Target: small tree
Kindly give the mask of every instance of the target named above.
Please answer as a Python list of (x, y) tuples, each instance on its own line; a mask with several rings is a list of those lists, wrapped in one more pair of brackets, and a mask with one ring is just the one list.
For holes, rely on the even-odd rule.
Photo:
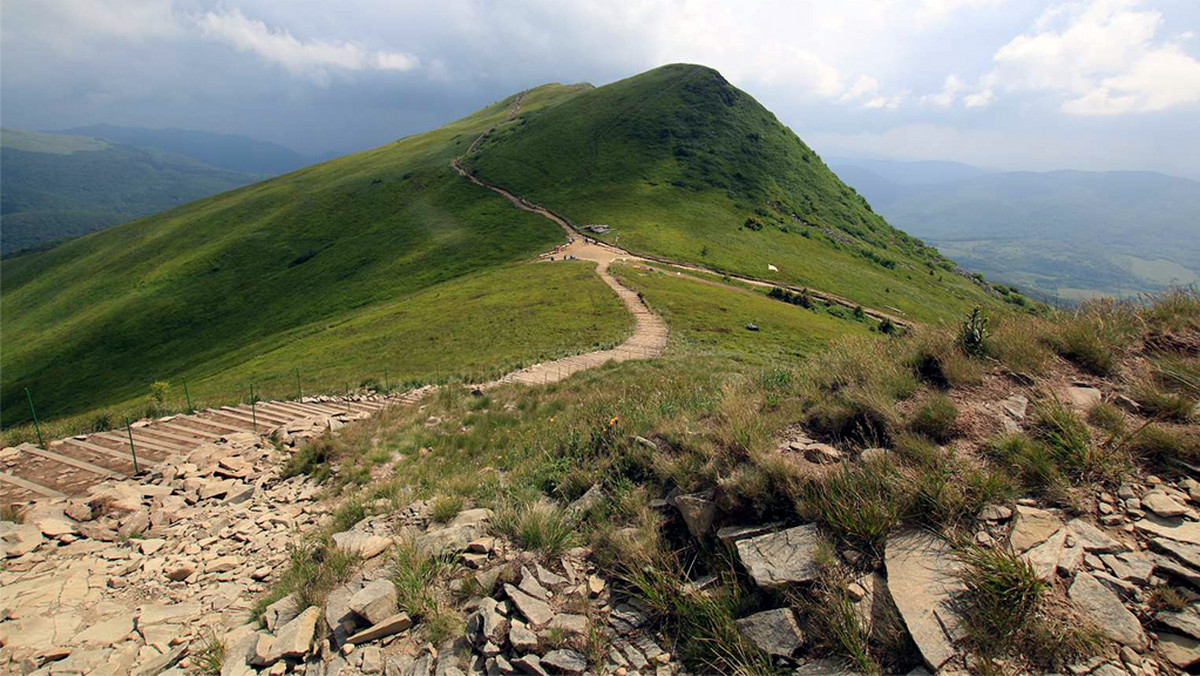
[(150, 385), (151, 403), (155, 410), (160, 412), (166, 410), (166, 402), (170, 392), (170, 386), (168, 382), (164, 381), (156, 381)]

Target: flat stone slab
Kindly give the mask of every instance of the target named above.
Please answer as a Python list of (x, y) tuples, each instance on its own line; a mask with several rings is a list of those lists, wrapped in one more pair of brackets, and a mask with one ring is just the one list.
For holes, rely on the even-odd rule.
[(347, 531), (333, 534), (332, 539), (335, 545), (344, 551), (369, 559), (380, 554), (393, 544), (393, 540), (390, 538), (368, 534), (356, 531)]
[(405, 613), (401, 612), (383, 620), (368, 628), (349, 637), (346, 642), (353, 644), (365, 643), (396, 634), (406, 630), (412, 626), (411, 618)]
[(1010, 544), (1014, 551), (1022, 553), (1044, 542), (1062, 528), (1064, 522), (1051, 512), (1033, 507), (1017, 506), (1016, 515), (1010, 537)]
[(742, 636), (769, 655), (789, 658), (803, 643), (803, 635), (790, 608), (779, 608), (754, 614), (736, 621), (736, 625)]
[(543, 600), (535, 598), (515, 587), (510, 584), (505, 584), (505, 592), (521, 614), (535, 627), (540, 627), (550, 622), (554, 618), (554, 613), (550, 606)]
[(952, 608), (953, 596), (964, 588), (958, 577), (961, 565), (946, 542), (927, 533), (915, 531), (893, 536), (886, 542), (885, 559), (888, 588), (904, 622), (929, 668), (935, 672), (948, 662), (955, 654), (952, 637), (946, 627), (956, 628), (960, 620)]
[(737, 541), (736, 547), (740, 561), (757, 585), (769, 588), (814, 580), (818, 570), (816, 558), (822, 540), (815, 525), (809, 524)]
[(1089, 552), (1104, 553), (1113, 553), (1125, 551), (1127, 547), (1120, 542), (1089, 522), (1076, 518), (1067, 523), (1068, 527), (1085, 550)]
[(1089, 573), (1079, 572), (1068, 591), (1069, 598), (1087, 615), (1091, 618), (1100, 632), (1117, 642), (1136, 648), (1144, 647), (1147, 639), (1140, 623), (1111, 590)]
[(1179, 520), (1169, 520), (1148, 516), (1134, 523), (1135, 528), (1147, 533), (1194, 545), (1200, 545), (1200, 522), (1186, 522)]

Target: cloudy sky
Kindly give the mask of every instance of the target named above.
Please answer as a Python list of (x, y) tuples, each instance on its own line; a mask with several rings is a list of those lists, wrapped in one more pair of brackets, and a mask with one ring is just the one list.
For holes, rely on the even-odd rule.
[(549, 81), (607, 83), (665, 63), (685, 61), (710, 65), (769, 107), (823, 155), (955, 160), (998, 169), (1151, 169), (1200, 179), (1200, 2), (1194, 0), (791, 0), (774, 2), (701, 0), (138, 0), (4, 0), (0, 20), (0, 122), (11, 127), (50, 129), (98, 123), (155, 127), (180, 127), (241, 134), (275, 141), (309, 154), (362, 149), (444, 123), (521, 89)]

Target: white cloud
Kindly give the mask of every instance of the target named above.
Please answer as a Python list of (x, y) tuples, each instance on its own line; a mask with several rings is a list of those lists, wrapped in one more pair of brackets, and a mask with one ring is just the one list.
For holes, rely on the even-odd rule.
[(954, 73), (946, 76), (941, 93), (925, 95), (920, 98), (921, 102), (935, 105), (945, 107), (952, 105), (963, 91), (967, 89), (966, 83)]
[(991, 6), (997, 6), (1010, 0), (922, 0), (918, 12), (918, 18), (925, 21), (936, 21), (944, 19), (950, 15), (961, 10), (979, 10)]
[(991, 75), (997, 86), (1007, 91), (1047, 92), (1062, 97), (1062, 111), (1073, 114), (1109, 114), (1158, 111), (1175, 106), (1200, 101), (1200, 61), (1185, 53), (1179, 44), (1154, 40), (1164, 18), (1159, 11), (1139, 8), (1140, 0), (1089, 0), (1054, 5), (1040, 16), (1032, 30), (1014, 38), (995, 53), (993, 60), (996, 66)]
[(205, 37), (221, 40), (240, 50), (252, 53), (297, 75), (308, 75), (320, 83), (328, 81), (328, 70), (358, 71), (363, 70), (410, 71), (421, 65), (417, 56), (400, 52), (369, 50), (357, 43), (348, 41), (300, 40), (284, 29), (272, 29), (263, 22), (246, 17), (240, 10), (235, 9), (221, 13), (208, 12), (196, 20)]

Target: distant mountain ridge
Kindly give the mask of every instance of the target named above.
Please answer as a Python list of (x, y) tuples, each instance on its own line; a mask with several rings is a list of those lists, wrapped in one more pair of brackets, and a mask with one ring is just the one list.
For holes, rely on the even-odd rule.
[(989, 172), (964, 165), (944, 176), (947, 180), (934, 180), (911, 165), (924, 163), (884, 162), (842, 159), (832, 167), (893, 224), (933, 244), (966, 267), (994, 279), (1074, 300), (1099, 295), (1130, 295), (1200, 282), (1200, 182), (1151, 172), (1117, 171)]
[(322, 158), (305, 156), (281, 145), (243, 136), (173, 128), (153, 129), (99, 124), (50, 132), (62, 135), (90, 137), (136, 147), (151, 148), (192, 158), (207, 165), (250, 174), (275, 175), (286, 173), (319, 162)]
[(7, 254), (88, 233), (101, 228), (153, 214), (199, 198), (253, 183), (264, 176), (211, 166), (185, 156), (150, 148), (136, 147), (91, 137), (58, 135), (4, 128), (0, 133), (0, 254)]

